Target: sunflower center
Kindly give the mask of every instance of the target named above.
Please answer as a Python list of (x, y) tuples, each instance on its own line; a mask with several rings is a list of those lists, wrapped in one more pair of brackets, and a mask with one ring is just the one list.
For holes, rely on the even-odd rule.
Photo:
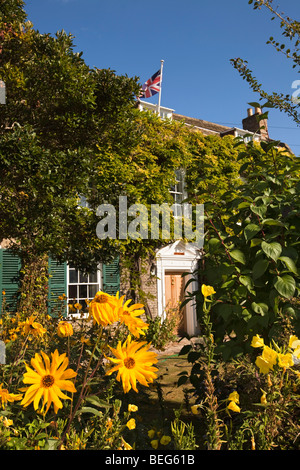
[(129, 357), (124, 360), (124, 364), (127, 369), (132, 369), (135, 365), (135, 360), (133, 358)]
[(95, 300), (96, 302), (101, 303), (106, 303), (107, 301), (107, 296), (103, 294), (101, 294), (97, 296)]
[(42, 378), (42, 385), (44, 388), (48, 388), (52, 386), (54, 383), (54, 377), (51, 375), (47, 375)]

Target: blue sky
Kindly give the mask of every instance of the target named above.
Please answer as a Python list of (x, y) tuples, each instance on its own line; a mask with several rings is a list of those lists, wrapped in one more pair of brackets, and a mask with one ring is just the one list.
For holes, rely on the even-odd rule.
[[(281, 41), (281, 30), (277, 21), (271, 21), (271, 14), (264, 10), (253, 10), (246, 0), (214, 0), (210, 2), (202, 0), (162, 0), (156, 3), (144, 2), (137, 0), (52, 0), (25, 0), (25, 8), (29, 19), (40, 32), (53, 34), (62, 29), (75, 36), (76, 51), (82, 51), (86, 63), (91, 67), (114, 69), (116, 73), (139, 77), (141, 84), (160, 68), (160, 59), (164, 60), (162, 95), (162, 105), (174, 109), (177, 113), (231, 126), (242, 127), (242, 120), (246, 115), (249, 102), (258, 101), (258, 95), (254, 93), (230, 63), (231, 58), (240, 57), (247, 60), (256, 77), (266, 91), (293, 94), (292, 83), (300, 78), (287, 59), (265, 42), (272, 36)], [(300, 129), (287, 115), (276, 110), (269, 110), (269, 133), (271, 138), (287, 142), (296, 155), (300, 155)], [(300, 20), (300, 0), (277, 0), (278, 8), (294, 19)], [(157, 95), (148, 101), (157, 103)]]

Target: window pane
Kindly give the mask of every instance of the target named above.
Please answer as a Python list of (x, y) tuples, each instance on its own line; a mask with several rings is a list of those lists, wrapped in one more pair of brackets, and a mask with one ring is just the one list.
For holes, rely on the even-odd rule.
[(99, 286), (97, 285), (89, 285), (89, 293), (88, 298), (94, 298), (96, 294), (99, 289)]
[(87, 285), (79, 285), (79, 297), (82, 298), (87, 298)]
[(89, 276), (89, 282), (92, 283), (96, 283), (97, 281), (97, 272), (93, 273), (90, 273)]
[(78, 281), (78, 270), (77, 272), (74, 268), (70, 268), (69, 271), (69, 282), (72, 283), (77, 283)]
[(79, 283), (87, 283), (88, 281), (88, 277), (87, 275), (80, 272), (79, 275)]
[(69, 296), (68, 294), (69, 299), (76, 299), (77, 297), (77, 286), (75, 285), (69, 285)]

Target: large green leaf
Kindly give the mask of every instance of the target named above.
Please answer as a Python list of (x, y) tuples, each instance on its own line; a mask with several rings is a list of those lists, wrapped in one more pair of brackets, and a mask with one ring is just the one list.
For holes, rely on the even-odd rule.
[(253, 302), (251, 305), (252, 310), (256, 313), (262, 316), (266, 315), (269, 309), (268, 305), (264, 303), (259, 303)]
[(250, 223), (245, 227), (244, 232), (245, 239), (248, 241), (256, 235), (261, 229), (258, 225)]
[(254, 280), (259, 278), (264, 274), (268, 267), (269, 263), (270, 262), (266, 259), (261, 259), (255, 263), (253, 267), (253, 270), (252, 275)]
[(254, 294), (255, 294), (253, 281), (251, 277), (250, 276), (242, 275), (239, 278), (239, 280), (248, 290), (250, 292)]
[(278, 276), (276, 277), (276, 281), (274, 282), (274, 286), (278, 293), (282, 296), (286, 298), (290, 298), (293, 297), (296, 288), (296, 284), (295, 280), (292, 276), (288, 275), (284, 275), (282, 276)]
[(268, 257), (273, 259), (274, 261), (278, 261), (277, 260), (281, 254), (282, 250), (282, 248), (280, 244), (276, 242), (274, 242), (268, 243), (263, 241), (261, 245), (261, 247), (264, 252)]
[(244, 254), (241, 250), (235, 249), (230, 252), (230, 256), (237, 261), (243, 264), (247, 263), (246, 262), (246, 259)]
[(258, 206), (254, 204), (251, 204), (250, 207), (251, 211), (253, 212), (262, 218), (266, 215), (267, 210), (267, 206), (266, 205), (262, 205)]
[(286, 256), (282, 256), (278, 258), (278, 259), (283, 262), (287, 269), (291, 272), (297, 275), (298, 273), (297, 267), (292, 259)]

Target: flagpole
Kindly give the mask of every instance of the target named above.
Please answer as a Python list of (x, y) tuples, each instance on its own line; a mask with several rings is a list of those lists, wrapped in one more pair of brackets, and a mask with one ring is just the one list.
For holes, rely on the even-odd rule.
[(159, 117), (160, 115), (161, 99), (161, 98), (162, 81), (163, 69), (164, 60), (161, 60), (160, 77), (160, 87), (159, 91), (158, 106), (158, 110), (157, 110)]

